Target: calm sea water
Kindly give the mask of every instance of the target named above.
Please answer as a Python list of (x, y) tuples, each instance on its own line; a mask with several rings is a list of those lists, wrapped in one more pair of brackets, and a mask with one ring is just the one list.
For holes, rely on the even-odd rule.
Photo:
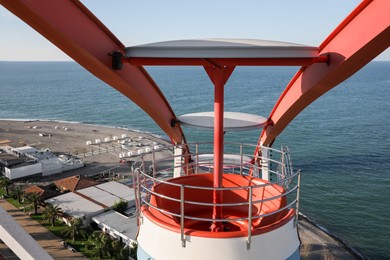
[[(390, 62), (372, 62), (356, 74), (316, 101), (295, 119), (278, 138), (275, 146), (287, 144), (292, 152), (295, 169), (301, 169), (303, 173), (302, 182), (302, 198), (301, 211), (368, 257), (374, 259), (385, 259), (390, 257), (390, 164)], [(77, 64), (70, 62), (0, 62), (0, 118), (65, 120), (96, 124), (127, 127), (150, 132), (163, 136), (165, 135), (152, 120), (129, 100), (91, 75)], [(255, 113), (267, 117), (280, 93), (298, 69), (289, 67), (268, 67), (254, 68), (236, 68), (225, 89), (225, 110), (230, 111)], [(205, 72), (199, 68), (189, 67), (181, 68), (153, 67), (147, 69), (161, 88), (177, 115), (193, 112), (213, 111), (213, 88)], [(257, 142), (260, 131), (252, 131), (237, 133), (227, 133), (225, 139), (253, 143)], [(201, 140), (212, 140), (212, 133), (185, 129), (187, 137), (190, 141)]]

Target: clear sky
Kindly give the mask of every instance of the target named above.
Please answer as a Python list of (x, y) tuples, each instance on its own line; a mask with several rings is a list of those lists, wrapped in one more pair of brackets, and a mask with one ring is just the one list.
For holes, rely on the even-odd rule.
[[(301, 0), (297, 1), (285, 0), (198, 0), (194, 1), (182, 0), (149, 0), (145, 1), (121, 0), (110, 1), (106, 0), (82, 0), (84, 4), (127, 46), (145, 43), (181, 39), (218, 38), (243, 38), (285, 41), (318, 46), (349, 13), (362, 1), (358, 0), (329, 0), (325, 1), (315, 0)], [(22, 61), (43, 60), (48, 61), (70, 60), (70, 58), (0, 5), (0, 60), (11, 60)], [(376, 60), (390, 60), (390, 49), (379, 56)]]

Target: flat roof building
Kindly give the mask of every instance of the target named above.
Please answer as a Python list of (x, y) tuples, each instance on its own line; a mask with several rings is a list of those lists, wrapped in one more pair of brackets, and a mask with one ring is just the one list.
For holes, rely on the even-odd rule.
[(71, 192), (65, 194), (51, 198), (45, 201), (46, 202), (54, 205), (58, 205), (66, 215), (83, 220), (84, 224), (90, 223), (92, 217), (104, 212), (105, 208), (79, 195)]
[(105, 212), (94, 217), (92, 219), (93, 222), (97, 223), (100, 228), (105, 232), (127, 244), (130, 246), (133, 241), (135, 242), (135, 238), (138, 230), (137, 223), (137, 219), (135, 216), (131, 217), (127, 217), (113, 210)]
[(133, 201), (134, 199), (134, 189), (124, 184), (120, 183), (116, 181), (110, 181), (112, 182), (103, 183), (95, 186), (95, 187), (108, 192), (111, 194), (116, 196), (124, 200), (129, 201)]
[(77, 193), (81, 194), (91, 199), (99, 204), (101, 204), (108, 208), (112, 207), (115, 203), (125, 199), (121, 198), (112, 194), (111, 193), (104, 190), (98, 188), (94, 186), (95, 187), (90, 187), (83, 189), (77, 190)]
[(34, 176), (46, 176), (63, 172), (79, 168), (84, 166), (84, 164), (80, 159), (63, 156), (58, 157), (48, 149), (40, 150), (30, 146), (26, 146), (15, 148), (9, 146), (0, 147), (0, 168), (4, 176), (12, 180)]

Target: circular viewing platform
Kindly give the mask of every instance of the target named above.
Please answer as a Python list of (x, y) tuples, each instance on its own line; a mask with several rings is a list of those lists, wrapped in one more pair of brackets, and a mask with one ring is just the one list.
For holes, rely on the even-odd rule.
[[(152, 169), (152, 173), (146, 173), (139, 169), (136, 182), (144, 194), (140, 200), (142, 214), (157, 224), (173, 231), (180, 232), (184, 229), (193, 236), (225, 237), (230, 236), (248, 236), (248, 230), (257, 233), (265, 232), (274, 226), (290, 219), (295, 215), (293, 207), (298, 199), (294, 198), (288, 203), (288, 197), (291, 193), (296, 192), (297, 185), (290, 185), (292, 181), (296, 180), (299, 173), (293, 173), (289, 158), (288, 150), (281, 151), (267, 147), (259, 147), (266, 157), (261, 153), (255, 158), (251, 154), (256, 146), (232, 143), (225, 144), (227, 150), (233, 151), (224, 155), (222, 181), (221, 187), (213, 187), (213, 156), (209, 153), (211, 148), (206, 142), (186, 145), (170, 147), (172, 158), (159, 158), (155, 155), (159, 150), (153, 151), (152, 156), (153, 160), (148, 169)], [(219, 232), (211, 232), (210, 227), (213, 222), (220, 222), (224, 228)], [(213, 195), (216, 191), (221, 195), (222, 201), (218, 205), (213, 200)], [(222, 215), (217, 220), (213, 213), (213, 207), (221, 208)], [(195, 153), (188, 153), (188, 151), (195, 151)], [(158, 177), (165, 176), (164, 180)], [(238, 153), (233, 152), (235, 149)]]
[[(277, 227), (278, 223), (280, 226), (295, 216), (293, 210), (287, 208), (287, 200), (284, 188), (276, 184), (272, 184), (259, 178), (230, 174), (224, 174), (222, 180), (223, 188), (213, 188), (213, 173), (203, 173), (205, 174), (190, 175), (172, 179), (165, 182), (154, 185), (150, 199), (150, 203), (149, 207), (145, 206), (142, 210), (142, 214), (157, 224), (173, 231), (180, 232), (182, 217), (185, 233), (194, 236), (223, 238), (232, 237), (246, 237), (248, 234), (248, 229), (252, 230), (252, 235), (266, 232)], [(221, 203), (222, 215), (220, 219), (213, 219), (213, 192), (216, 190), (222, 193), (223, 202)], [(220, 222), (224, 228), (219, 232), (211, 232), (210, 228), (214, 220)]]
[[(267, 118), (260, 116), (252, 114), (236, 112), (224, 112), (224, 130), (231, 131), (236, 131), (251, 130), (258, 129), (264, 127), (267, 123)], [(214, 112), (202, 112), (198, 113), (194, 113), (183, 115), (178, 117), (179, 121), (182, 125), (187, 125), (193, 127), (211, 130), (215, 129), (214, 128)]]

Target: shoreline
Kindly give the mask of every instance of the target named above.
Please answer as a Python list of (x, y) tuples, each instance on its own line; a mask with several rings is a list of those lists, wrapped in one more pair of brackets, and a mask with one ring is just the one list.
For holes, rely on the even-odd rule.
[(50, 122), (62, 124), (76, 124), (92, 126), (110, 128), (116, 129), (120, 129), (132, 132), (150, 135), (156, 138), (158, 138), (164, 141), (170, 142), (169, 138), (166, 136), (161, 136), (161, 135), (146, 131), (132, 128), (129, 128), (125, 126), (116, 126), (99, 124), (88, 122), (73, 121), (69, 121), (53, 119), (28, 119), (8, 118), (0, 118), (0, 121), (4, 121), (27, 122), (25, 123), (32, 122), (46, 122), (50, 123)]
[[(32, 146), (38, 149), (48, 149), (57, 154), (85, 155), (94, 151), (96, 153), (92, 156), (85, 156), (81, 158), (85, 162), (85, 167), (74, 170), (40, 178), (42, 181), (54, 181), (59, 179), (76, 175), (91, 175), (104, 172), (113, 172), (119, 176), (125, 177), (130, 176), (130, 169), (128, 165), (119, 163), (120, 159), (119, 154), (128, 151), (121, 148), (119, 144), (113, 142), (104, 142), (105, 138), (113, 139), (114, 136), (121, 138), (122, 134), (138, 143), (142, 143), (143, 146), (156, 144), (160, 146), (170, 145), (170, 142), (149, 133), (110, 126), (103, 126), (63, 121), (23, 120), (8, 120), (0, 119), (0, 146), (9, 145), (13, 147), (18, 147), (26, 145)], [(102, 142), (98, 144), (94, 143), (98, 139)], [(87, 140), (93, 144), (87, 146)], [(99, 151), (98, 155), (95, 151)]]
[[(72, 151), (86, 151), (94, 147), (86, 145), (86, 141), (93, 141), (100, 138), (104, 141), (104, 137), (116, 135), (126, 134), (130, 138), (158, 143), (160, 145), (167, 145), (171, 143), (158, 136), (151, 133), (120, 127), (100, 125), (85, 123), (56, 120), (28, 119), (0, 119), (0, 146), (6, 145), (2, 142), (8, 140), (7, 144), (16, 147), (24, 144), (33, 146), (39, 148), (47, 148), (56, 153), (60, 152), (64, 153)], [(306, 216), (300, 213), (300, 219), (298, 226), (299, 234), (301, 242), (301, 259), (313, 259), (317, 256), (330, 256), (330, 259), (338, 258), (343, 259), (367, 259), (364, 255), (330, 232), (327, 229), (316, 223)], [(103, 153), (94, 156), (81, 158), (87, 166), (79, 169), (50, 176), (44, 177), (45, 181), (52, 181), (62, 178), (81, 174), (86, 175), (93, 172), (103, 172), (115, 168), (115, 172), (124, 176), (129, 173), (129, 166), (119, 164), (119, 158), (118, 154), (110, 153)], [(38, 135), (43, 132), (49, 136), (42, 137)]]
[[(349, 258), (345, 255), (340, 255), (339, 256), (340, 252), (338, 252), (333, 248), (329, 249), (331, 250), (336, 254), (334, 255), (343, 259), (368, 259), (363, 253), (351, 246), (345, 241), (333, 234), (327, 229), (316, 222), (301, 212), (299, 212), (299, 221), (298, 223), (299, 229), (303, 228), (305, 229), (309, 229), (314, 227), (319, 233), (329, 237), (331, 239), (335, 241), (333, 242), (338, 244), (340, 248), (344, 249), (354, 258)], [(305, 259), (310, 259), (314, 256), (309, 256), (306, 258), (302, 258)], [(323, 237), (324, 241), (325, 240), (329, 238)], [(299, 233), (301, 237), (301, 232), (299, 232)], [(301, 251), (302, 249), (302, 244), (301, 246)], [(307, 226), (310, 225), (311, 227)]]

